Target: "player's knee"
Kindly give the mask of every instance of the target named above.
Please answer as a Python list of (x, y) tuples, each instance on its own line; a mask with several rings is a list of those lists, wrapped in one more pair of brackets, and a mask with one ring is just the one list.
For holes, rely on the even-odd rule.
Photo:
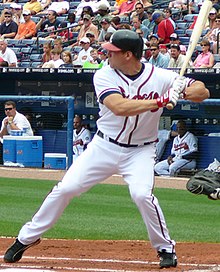
[(57, 193), (64, 198), (71, 198), (75, 196), (79, 196), (82, 192), (82, 191), (79, 184), (75, 183), (72, 183), (71, 186), (65, 186), (67, 185), (61, 182), (57, 184)]
[(134, 202), (135, 202), (138, 207), (140, 203), (146, 202), (147, 196), (150, 195), (150, 190), (149, 192), (146, 190), (139, 190), (141, 189), (131, 192), (131, 196)]

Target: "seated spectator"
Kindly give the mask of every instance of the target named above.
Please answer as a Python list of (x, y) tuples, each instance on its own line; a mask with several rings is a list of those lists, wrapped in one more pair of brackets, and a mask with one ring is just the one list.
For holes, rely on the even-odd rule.
[(101, 28), (101, 20), (105, 18), (107, 18), (110, 22), (113, 17), (110, 13), (110, 5), (105, 2), (106, 3), (103, 3), (101, 2), (98, 7), (98, 9), (95, 13), (94, 15), (95, 15), (93, 19), (92, 20), (93, 24), (95, 24), (100, 31)]
[(73, 154), (74, 152), (73, 158), (73, 162), (80, 156), (87, 147), (87, 146), (91, 140), (91, 134), (89, 130), (83, 126), (82, 120), (81, 117), (77, 116), (75, 116), (74, 121), (73, 141)]
[(12, 12), (8, 10), (7, 9), (4, 13), (4, 21), (0, 26), (0, 37), (6, 39), (13, 39), (16, 35), (18, 30), (18, 26), (12, 19)]
[(180, 48), (181, 54), (186, 55), (186, 53), (187, 49), (185, 45), (180, 45)]
[(81, 1), (81, 3), (77, 5), (75, 16), (76, 14), (76, 19), (80, 25), (80, 21), (82, 21), (83, 20), (83, 16), (86, 14), (90, 15), (93, 20), (94, 16), (94, 12), (93, 11), (95, 3), (92, 1)]
[(98, 51), (97, 49), (93, 49), (90, 51), (90, 55), (91, 57), (90, 62), (94, 64), (100, 64), (101, 63), (101, 59), (99, 58), (100, 54), (99, 56)]
[(196, 165), (196, 161), (195, 159), (197, 154), (198, 148), (197, 139), (193, 134), (188, 131), (187, 130), (185, 121), (181, 120), (177, 122), (177, 130), (178, 136), (174, 137), (171, 153), (168, 157), (168, 158), (156, 164), (154, 169), (157, 174), (161, 176), (170, 176), (172, 177), (176, 175), (182, 169), (195, 169)]
[(172, 33), (170, 36), (170, 44), (176, 44), (180, 45), (180, 41), (179, 37), (177, 33)]
[(160, 52), (167, 57), (165, 58), (168, 58), (168, 62), (169, 62), (170, 56), (170, 54), (169, 54), (167, 46), (164, 44), (160, 44), (159, 47)]
[(67, 27), (72, 27), (73, 28), (72, 31), (74, 31), (74, 27), (76, 27), (78, 25), (76, 21), (76, 15), (73, 13), (68, 13), (67, 20)]
[[(68, 23), (64, 21), (62, 22), (61, 22), (58, 28), (60, 31), (62, 28), (63, 31), (57, 33), (57, 35), (61, 38), (62, 42), (66, 42), (72, 39), (73, 37), (73, 33), (68, 29), (67, 28), (67, 24)], [(63, 28), (66, 28), (66, 29), (64, 29)]]
[(38, 22), (36, 26), (36, 30), (40, 30), (42, 32), (48, 33), (49, 38), (56, 38), (56, 34), (55, 33), (51, 33), (52, 31), (57, 30), (60, 24), (60, 22), (57, 18), (57, 13), (55, 11), (51, 10), (49, 11), (48, 12), (47, 17), (42, 17), (39, 22)]
[(111, 20), (111, 25), (114, 29), (118, 30), (116, 29), (119, 29), (120, 23), (121, 20), (119, 16), (114, 16)]
[(155, 66), (161, 68), (167, 68), (169, 60), (168, 58), (161, 53), (160, 53), (159, 49), (159, 45), (157, 44), (151, 44), (150, 48), (152, 56), (150, 57), (149, 62), (150, 63)]
[(215, 24), (215, 21), (217, 16), (217, 12), (215, 8), (212, 8), (209, 13), (207, 24), (205, 27), (205, 28), (212, 29), (214, 24)]
[(211, 68), (213, 67), (215, 62), (214, 57), (214, 56), (210, 51), (210, 42), (208, 40), (204, 39), (201, 42), (202, 52), (198, 55), (193, 63), (193, 66), (196, 68)]
[(99, 44), (103, 43), (104, 41), (105, 43), (105, 35), (108, 33), (112, 33), (116, 32), (116, 28), (115, 30), (111, 25), (110, 20), (108, 18), (104, 18), (101, 20), (101, 24), (102, 28), (99, 35), (98, 40)]
[(51, 49), (52, 51), (52, 46), (51, 42), (48, 42), (44, 44), (43, 47), (43, 56), (42, 54), (43, 63), (50, 62), (48, 61), (52, 60)]
[(116, 10), (111, 13), (113, 15), (119, 15), (121, 17), (127, 17), (131, 15), (131, 14), (135, 9), (136, 0), (127, 0), (127, 1), (122, 3)]
[(18, 27), (20, 23), (24, 23), (25, 22), (22, 12), (23, 10), (21, 5), (16, 3), (11, 3), (10, 5), (10, 9), (12, 13), (12, 18), (15, 23), (17, 23)]
[(34, 15), (38, 13), (42, 10), (42, 6), (41, 6), (40, 2), (39, 2), (36, 0), (30, 0), (30, 1), (25, 3), (23, 7), (23, 10), (29, 10), (31, 13), (31, 15)]
[(83, 63), (87, 61), (90, 61), (91, 57), (90, 58), (90, 53), (93, 48), (90, 46), (90, 42), (89, 38), (85, 37), (84, 37), (80, 40), (79, 44), (82, 48), (82, 49), (77, 56), (74, 57), (73, 64), (75, 66), (83, 66)]
[(141, 22), (141, 21), (138, 16), (134, 16), (132, 19), (132, 23), (133, 27), (132, 26), (132, 31), (135, 31), (136, 33), (136, 29), (141, 29), (143, 32), (143, 37), (146, 38), (148, 37), (149, 33), (150, 33), (148, 28), (144, 25)]
[(218, 34), (220, 31), (220, 13), (218, 14), (217, 15), (215, 21), (214, 25), (213, 23), (213, 28), (209, 30), (209, 32), (202, 38), (204, 38), (208, 39), (211, 45), (212, 51), (215, 54), (217, 54), (217, 40)]
[(186, 0), (174, 0), (176, 1), (172, 1), (170, 2), (168, 7), (171, 9), (173, 8), (181, 10), (186, 10), (187, 8), (187, 4)]
[(38, 0), (38, 2), (40, 2), (42, 9), (42, 11), (49, 7), (50, 3), (51, 5), (52, 0)]
[(15, 53), (12, 49), (7, 46), (7, 40), (6, 40), (2, 38), (0, 38), (0, 57), (4, 59), (3, 60), (7, 62), (9, 67), (17, 67), (17, 58)]
[(170, 42), (170, 36), (173, 32), (174, 34), (174, 28), (170, 20), (164, 18), (164, 14), (162, 11), (158, 10), (152, 14), (152, 18), (153, 20), (157, 25), (157, 34), (159, 38), (159, 43), (166, 44)]
[(64, 62), (61, 58), (61, 51), (57, 49), (52, 49), (51, 52), (51, 59), (50, 61), (43, 64), (42, 68), (59, 68), (60, 66), (60, 65), (64, 64)]
[(61, 59), (62, 59), (64, 63), (59, 66), (61, 68), (73, 68), (72, 57), (71, 52), (66, 50), (64, 51), (63, 51), (61, 55)]
[(59, 1), (52, 2), (47, 9), (41, 12), (41, 13), (46, 14), (48, 13), (52, 10), (56, 12), (58, 16), (65, 14), (67, 14), (69, 10), (70, 6), (69, 8), (69, 2), (64, 0), (57, 0)]
[(147, 19), (144, 19), (142, 22), (142, 24), (146, 26), (149, 30), (149, 32), (152, 33), (150, 34), (155, 33), (154, 30), (156, 26), (156, 25), (152, 18), (152, 15), (154, 11), (152, 8), (148, 8), (146, 12), (147, 14)]
[(22, 12), (25, 21), (24, 23), (20, 23), (18, 27), (18, 31), (15, 37), (15, 39), (21, 40), (22, 39), (30, 39), (35, 36), (36, 32), (36, 26), (35, 22), (31, 20), (31, 15), (29, 10), (24, 10), (23, 13)]
[(33, 134), (33, 132), (30, 124), (26, 117), (22, 114), (16, 111), (16, 105), (14, 101), (6, 101), (4, 104), (4, 108), (6, 117), (4, 118), (2, 122), (0, 134), (1, 142), (4, 135), (10, 135), (10, 132), (13, 130), (24, 130), (24, 128), (26, 132), (24, 133), (28, 136), (32, 136)]
[(79, 45), (79, 41), (84, 37), (85, 37), (87, 32), (93, 32), (95, 34), (95, 38), (97, 41), (99, 33), (97, 26), (95, 26), (92, 22), (91, 16), (89, 14), (85, 14), (83, 18), (83, 24), (80, 29), (79, 33), (77, 37), (77, 42), (71, 45), (73, 47), (77, 45)]
[(53, 44), (53, 48), (59, 50), (61, 53), (63, 50), (63, 42), (61, 38), (58, 38), (54, 40)]
[(147, 12), (144, 10), (144, 6), (142, 2), (136, 2), (135, 7), (135, 12), (133, 12), (131, 16), (132, 16), (133, 19), (134, 16), (138, 16), (141, 21), (141, 24), (145, 19), (149, 19), (148, 18)]
[(176, 24), (172, 18), (172, 10), (169, 8), (165, 8), (167, 9), (163, 9), (165, 10), (163, 11), (165, 15), (165, 19), (169, 19), (172, 24), (174, 28), (175, 31), (176, 27)]
[(101, 49), (98, 53), (100, 57), (101, 61), (101, 62), (103, 65), (104, 66), (108, 65), (108, 51), (105, 49)]
[[(186, 56), (182, 54), (181, 55), (180, 45), (176, 44), (171, 44), (170, 49), (170, 60), (168, 64), (168, 68), (181, 68), (184, 62)], [(191, 67), (192, 65), (192, 61), (190, 61), (188, 65), (188, 67)]]

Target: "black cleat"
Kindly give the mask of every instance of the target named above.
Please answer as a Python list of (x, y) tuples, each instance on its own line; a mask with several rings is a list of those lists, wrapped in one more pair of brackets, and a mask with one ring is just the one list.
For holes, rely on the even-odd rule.
[(12, 263), (17, 262), (21, 259), (24, 252), (26, 250), (31, 247), (36, 245), (40, 243), (41, 240), (39, 239), (32, 243), (28, 245), (23, 245), (17, 238), (16, 240), (12, 246), (8, 248), (4, 256), (4, 262), (8, 263)]
[(175, 253), (169, 253), (165, 251), (167, 250), (162, 250), (160, 253), (158, 250), (158, 256), (160, 259), (160, 268), (165, 268), (176, 267), (177, 265), (177, 257)]

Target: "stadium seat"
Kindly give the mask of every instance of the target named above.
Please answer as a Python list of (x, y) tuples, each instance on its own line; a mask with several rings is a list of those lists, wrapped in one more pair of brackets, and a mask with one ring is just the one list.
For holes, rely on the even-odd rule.
[(179, 35), (177, 36), (184, 36), (185, 34), (185, 30), (183, 29), (177, 29), (176, 28), (175, 33)]
[(181, 23), (177, 23), (177, 29), (184, 29), (184, 30), (188, 29), (189, 25), (189, 23), (187, 22), (183, 22)]
[(25, 61), (30, 60), (30, 56), (33, 50), (33, 48), (31, 47), (25, 47), (21, 48), (21, 59), (22, 61), (27, 60)]
[(42, 54), (31, 54), (30, 57), (31, 62), (32, 61), (36, 61), (41, 62), (42, 60)]
[(199, 15), (197, 14), (186, 14), (183, 18), (184, 21), (187, 22), (193, 22), (194, 21), (194, 17), (197, 17)]
[(182, 45), (189, 45), (189, 43), (190, 37), (186, 36), (181, 36), (183, 37), (180, 36), (179, 38)]
[(31, 65), (30, 61), (23, 61), (19, 63), (19, 67), (26, 68), (30, 68), (31, 66)]
[(40, 61), (32, 61), (31, 64), (31, 68), (40, 68), (38, 67), (42, 65), (42, 62)]

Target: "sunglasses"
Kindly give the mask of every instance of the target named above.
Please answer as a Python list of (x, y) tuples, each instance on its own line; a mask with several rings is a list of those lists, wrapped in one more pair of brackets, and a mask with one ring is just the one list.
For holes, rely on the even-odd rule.
[(8, 15), (4, 16), (6, 18), (11, 18), (11, 16), (6, 16)]
[(141, 7), (137, 8), (135, 9), (138, 10), (142, 9), (142, 7)]
[(205, 44), (201, 44), (201, 46), (209, 46)]
[(12, 107), (10, 108), (6, 108), (3, 110), (8, 111), (9, 111), (13, 109)]
[(159, 49), (155, 48), (154, 49), (150, 49), (150, 51), (155, 51)]

